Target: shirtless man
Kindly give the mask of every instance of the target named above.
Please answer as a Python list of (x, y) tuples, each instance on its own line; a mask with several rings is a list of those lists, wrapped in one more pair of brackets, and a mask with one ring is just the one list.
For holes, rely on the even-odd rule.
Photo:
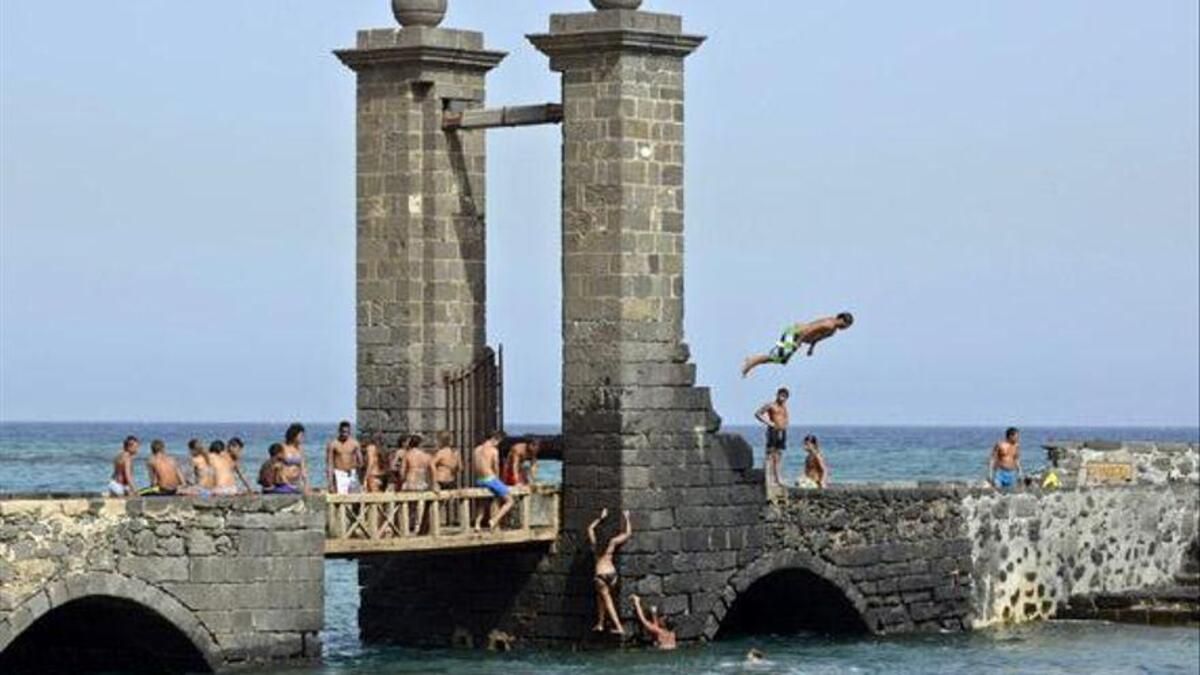
[(385, 473), (383, 467), (379, 444), (376, 440), (369, 438), (361, 442), (364, 455), (363, 482), (364, 491), (368, 493), (382, 492), (383, 487), (383, 480)]
[(638, 619), (644, 629), (651, 637), (657, 649), (662, 650), (674, 650), (677, 645), (676, 634), (670, 628), (666, 618), (659, 615), (656, 607), (652, 606), (650, 610), (650, 615), (648, 619), (643, 610), (640, 597), (636, 594), (630, 595)]
[(438, 434), (438, 448), (433, 457), (432, 464), (435, 483), (442, 489), (454, 489), (457, 485), (458, 477), (462, 462), (460, 454), (453, 446), (453, 435), (447, 431), (443, 431)]
[(1002, 490), (1013, 490), (1017, 485), (1018, 479), (1023, 473), (1020, 461), (1020, 433), (1017, 428), (1011, 427), (1005, 431), (1005, 439), (995, 444), (990, 455), (988, 464), (989, 474), (989, 482), (994, 488)]
[(229, 456), (233, 461), (233, 469), (237, 478), (241, 485), (244, 493), (250, 493), (254, 491), (246, 479), (241, 466), (241, 461), (245, 447), (244, 443), (240, 438), (235, 436), (230, 439), (227, 443), (227, 451)]
[(187, 445), (189, 453), (193, 479), (189, 487), (189, 492), (197, 494), (207, 494), (215, 484), (212, 466), (209, 460), (209, 454), (201, 439), (194, 438), (189, 440)]
[(147, 467), (151, 486), (137, 493), (141, 496), (172, 496), (177, 494), (186, 481), (183, 473), (175, 459), (166, 453), (165, 443), (160, 439), (154, 439), (151, 444), (151, 455), (147, 462)]
[(228, 454), (226, 445), (223, 441), (215, 440), (209, 445), (208, 460), (213, 471), (214, 483), (210, 494), (217, 496), (229, 496), (239, 494), (239, 489), (236, 481), (235, 460)]
[[(495, 531), (506, 514), (513, 508), (514, 503), (509, 487), (500, 480), (499, 444), (504, 438), (503, 431), (494, 431), (485, 441), (473, 450), (472, 457), (477, 486), (489, 489), (494, 495), (489, 508), (490, 514), (488, 522), (489, 529)], [(478, 510), (473, 528), (478, 532), (483, 515), (483, 509)]]
[(137, 454), (140, 447), (140, 440), (131, 435), (126, 437), (123, 442), (122, 449), (113, 459), (113, 471), (106, 491), (108, 496), (117, 497), (125, 497), (136, 493), (133, 476), (133, 459)]
[(537, 453), (540, 447), (540, 442), (536, 439), (522, 439), (512, 444), (506, 457), (501, 478), (507, 485), (516, 486), (531, 484), (536, 475)]
[(787, 403), (790, 396), (788, 389), (780, 387), (777, 391), (775, 399), (765, 404), (756, 411), (754, 418), (766, 426), (766, 464), (768, 481), (775, 486), (782, 485), (780, 466), (782, 452), (786, 449), (787, 433), (789, 422), (789, 414)]
[(608, 517), (608, 509), (604, 508), (598, 518), (590, 523), (587, 529), (588, 542), (592, 547), (595, 558), (594, 577), (594, 585), (596, 593), (597, 619), (593, 631), (600, 632), (604, 630), (606, 619), (613, 625), (611, 632), (623, 635), (624, 630), (615, 606), (614, 600), (619, 582), (619, 577), (615, 564), (614, 554), (632, 535), (629, 510), (624, 511), (624, 530), (609, 540), (607, 545), (602, 551), (598, 545), (595, 532), (595, 527)]
[(406, 491), (426, 491), (437, 486), (433, 483), (432, 456), (421, 446), (423, 439), (418, 435), (411, 435), (403, 456), (401, 467), (401, 475), (403, 476), (402, 489)]
[(341, 421), (338, 426), (337, 437), (326, 444), (326, 485), (333, 494), (348, 494), (361, 492), (358, 476), (363, 464), (363, 459), (360, 444), (352, 435), (352, 424), (348, 421)]
[(840, 330), (845, 330), (853, 324), (854, 319), (851, 313), (843, 312), (833, 317), (827, 317), (806, 323), (797, 323), (785, 329), (775, 347), (769, 353), (750, 356), (744, 361), (741, 371), (744, 379), (754, 368), (767, 363), (786, 364), (805, 342), (809, 345), (806, 356), (813, 356), (816, 344), (830, 337)]
[(257, 481), (264, 494), (273, 492), (278, 479), (278, 475), (281, 465), (279, 458), (283, 450), (283, 445), (280, 443), (274, 443), (269, 446), (268, 457), (260, 467)]
[(819, 442), (816, 436), (809, 434), (803, 440), (806, 453), (805, 470), (805, 476), (807, 480), (813, 487), (822, 488), (827, 487), (829, 473), (827, 464), (820, 449)]

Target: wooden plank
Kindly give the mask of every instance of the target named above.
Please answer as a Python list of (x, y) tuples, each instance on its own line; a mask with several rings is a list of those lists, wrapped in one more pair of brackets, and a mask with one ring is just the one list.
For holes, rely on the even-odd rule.
[(430, 537), (411, 537), (400, 539), (362, 540), (330, 539), (325, 542), (325, 555), (340, 555), (362, 553), (426, 552), (430, 551), (481, 548), (556, 541), (559, 533), (552, 528), (536, 528), (527, 532), (523, 530), (503, 530), (496, 532), (469, 532), (452, 536), (448, 535), (435, 539)]
[(443, 113), (443, 130), (465, 130), (523, 126), (563, 122), (563, 110), (561, 104), (547, 103), (534, 105), (512, 106), (497, 108), (469, 110), (459, 112), (447, 111)]

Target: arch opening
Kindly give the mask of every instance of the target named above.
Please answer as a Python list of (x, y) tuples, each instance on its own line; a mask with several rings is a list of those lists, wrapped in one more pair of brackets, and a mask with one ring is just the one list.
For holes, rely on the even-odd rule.
[(862, 617), (846, 595), (832, 582), (810, 571), (800, 568), (787, 568), (770, 573), (757, 580), (737, 597), (721, 623), (715, 639), (721, 639), (750, 635), (785, 635), (811, 631), (830, 634), (861, 634), (870, 632)]
[(181, 630), (152, 609), (132, 601), (108, 596), (90, 596), (70, 601), (52, 609), (35, 621), (0, 654), (0, 673), (80, 672), (85, 673), (110, 672), (169, 673), (175, 672), (207, 673), (212, 671), (203, 654)]

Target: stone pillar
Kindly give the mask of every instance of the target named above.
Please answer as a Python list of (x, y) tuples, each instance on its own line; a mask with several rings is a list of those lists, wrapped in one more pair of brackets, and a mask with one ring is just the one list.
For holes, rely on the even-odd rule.
[(713, 634), (715, 628), (704, 625), (704, 608), (717, 600), (717, 591), (744, 555), (752, 555), (762, 537), (756, 523), (763, 499), (762, 476), (751, 472), (751, 449), (741, 438), (716, 434), (721, 421), (712, 409), (708, 388), (694, 387), (695, 373), (683, 335), (684, 182), (683, 178), (684, 60), (704, 39), (683, 33), (679, 16), (636, 11), (638, 0), (593, 0), (599, 11), (551, 16), (549, 33), (530, 36), (532, 43), (550, 58), (550, 69), (562, 73), (563, 135), (563, 339), (564, 529), (575, 537), (602, 507), (632, 510), (636, 537), (625, 547), (620, 564), (627, 588), (645, 594), (675, 619), (684, 640)]
[(400, 29), (360, 30), (355, 48), (334, 52), (357, 76), (357, 421), (365, 432), (383, 432), (390, 439), (402, 432), (430, 433), (444, 426), (442, 376), (447, 369), (468, 365), (481, 356), (485, 345), (485, 248), (484, 211), (485, 142), (483, 131), (442, 131), (443, 110), (482, 107), (485, 74), (502, 60), (504, 53), (484, 49), (482, 33), (438, 28), (442, 14), (428, 2), (398, 0), (393, 3), (398, 19), (409, 23)]

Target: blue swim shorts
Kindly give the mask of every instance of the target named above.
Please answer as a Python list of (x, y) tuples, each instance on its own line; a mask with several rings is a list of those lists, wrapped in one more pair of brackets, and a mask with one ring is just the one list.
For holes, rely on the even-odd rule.
[(487, 488), (498, 498), (507, 498), (510, 493), (510, 488), (497, 478), (493, 476), (488, 478), (481, 478), (476, 481), (477, 486)]
[(995, 487), (1002, 489), (1010, 489), (1015, 487), (1017, 483), (1017, 472), (1012, 469), (996, 469), (994, 481)]

